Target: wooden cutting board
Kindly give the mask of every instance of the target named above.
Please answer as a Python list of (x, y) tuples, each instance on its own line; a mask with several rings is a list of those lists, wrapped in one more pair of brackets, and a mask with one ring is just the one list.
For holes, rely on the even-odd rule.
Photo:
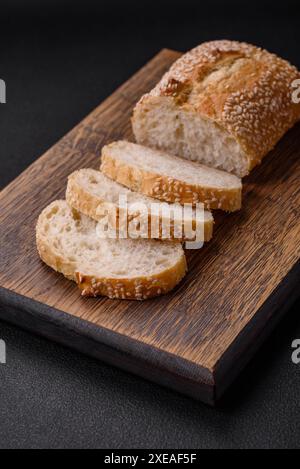
[(189, 273), (177, 289), (167, 296), (144, 302), (117, 301), (103, 298), (98, 300), (81, 298), (76, 286), (41, 263), (37, 255), (35, 245), (35, 225), (40, 211), (53, 200), (64, 197), (67, 175), (78, 168), (87, 167), (99, 168), (99, 158), (101, 147), (112, 140), (132, 137), (130, 123), (132, 108), (141, 95), (152, 87), (180, 54), (169, 50), (164, 50), (105, 101), (81, 123), (0, 193), (0, 317), (25, 328), (213, 405), (248, 361), (296, 297), (299, 289), (299, 272), (300, 140), (300, 126), (295, 127), (255, 171), (245, 181), (243, 210), (233, 214), (216, 214), (215, 238), (201, 250), (187, 252)]

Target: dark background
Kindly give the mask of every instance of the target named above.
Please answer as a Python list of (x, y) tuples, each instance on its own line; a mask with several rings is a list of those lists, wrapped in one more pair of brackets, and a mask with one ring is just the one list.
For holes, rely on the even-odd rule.
[[(227, 38), (248, 41), (265, 47), (287, 58), (300, 68), (300, 24), (299, 1), (227, 1), (155, 0), (126, 1), (8, 0), (0, 0), (0, 77), (7, 83), (7, 104), (0, 107), (0, 190), (61, 137), (163, 47), (186, 50), (205, 40)], [(213, 448), (300, 448), (300, 367), (291, 362), (291, 342), (300, 336), (299, 301), (227, 394), (218, 409), (211, 409), (191, 400), (0, 322), (0, 338), (7, 342), (8, 364), (0, 366), (0, 448)]]

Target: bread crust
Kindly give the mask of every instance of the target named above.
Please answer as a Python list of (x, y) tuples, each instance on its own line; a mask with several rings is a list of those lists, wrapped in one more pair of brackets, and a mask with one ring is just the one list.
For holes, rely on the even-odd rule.
[[(113, 204), (85, 190), (83, 186), (77, 183), (77, 171), (69, 176), (66, 194), (66, 199), (69, 205), (73, 208), (95, 220), (100, 221), (101, 217), (100, 213), (103, 213), (103, 210), (107, 209), (108, 213), (116, 214), (117, 228), (119, 219), (123, 214), (127, 215), (126, 210), (120, 208), (117, 204)], [(174, 231), (174, 224), (171, 223), (170, 230), (170, 238), (166, 238), (170, 240), (183, 242), (188, 241), (195, 241), (196, 237), (186, 237), (184, 233), (184, 228), (182, 231), (183, 236), (179, 238)], [(204, 226), (204, 241), (207, 242), (212, 239), (213, 231), (213, 219), (205, 221)], [(159, 228), (159, 235), (158, 239), (164, 240), (166, 239), (163, 235), (162, 224), (162, 216), (156, 217)], [(129, 213), (127, 217), (127, 228), (133, 219), (139, 216), (139, 213), (131, 214)], [(148, 217), (148, 237), (151, 238), (151, 224), (153, 215), (149, 214)], [(194, 219), (192, 225), (193, 230), (196, 230), (196, 223)], [(116, 225), (113, 221), (112, 226)]]
[(41, 259), (44, 263), (70, 280), (76, 282), (81, 292), (82, 296), (89, 297), (107, 296), (112, 299), (144, 300), (165, 294), (172, 290), (183, 278), (187, 271), (186, 257), (182, 249), (182, 255), (176, 264), (171, 267), (159, 273), (147, 277), (143, 276), (131, 278), (117, 278), (92, 276), (86, 275), (76, 269), (76, 265), (54, 251), (49, 240), (45, 237), (43, 228), (48, 221), (47, 215), (52, 208), (65, 201), (56, 201), (49, 205), (41, 214), (38, 220), (36, 228), (36, 243), (38, 252)]
[(293, 89), (292, 85), (294, 81), (300, 78), (300, 73), (296, 68), (286, 61), (267, 51), (249, 44), (232, 41), (225, 40), (204, 43), (179, 58), (151, 92), (143, 96), (135, 108), (133, 116), (133, 129), (146, 110), (152, 106), (159, 106), (162, 99), (168, 99), (179, 109), (212, 121), (229, 134), (240, 146), (248, 160), (248, 172), (261, 162), (262, 158), (273, 148), (286, 132), (300, 120), (300, 104), (294, 103), (292, 99)]
[(106, 296), (112, 299), (145, 300), (159, 296), (167, 293), (174, 289), (186, 275), (187, 267), (186, 259), (184, 254), (177, 264), (161, 273), (147, 277), (141, 277), (130, 279), (98, 278), (84, 275), (76, 271), (76, 281), (81, 291), (83, 296), (91, 297)]
[(179, 203), (181, 204), (190, 203), (194, 204), (202, 202), (207, 210), (214, 209), (219, 209), (231, 212), (241, 209), (242, 200), (242, 187), (238, 188), (228, 189), (205, 188), (195, 185), (186, 183), (174, 178), (146, 171), (128, 164), (112, 156), (109, 152), (109, 145), (102, 149), (101, 171), (107, 176), (133, 190), (154, 198), (170, 203)]

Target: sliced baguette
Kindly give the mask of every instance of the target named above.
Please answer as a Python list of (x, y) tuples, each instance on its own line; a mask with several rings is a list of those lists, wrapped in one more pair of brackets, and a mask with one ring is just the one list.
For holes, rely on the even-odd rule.
[(179, 58), (172, 66), (153, 90), (142, 97), (135, 108), (132, 122), (134, 135), (138, 143), (169, 152), (176, 155), (230, 172), (242, 177), (246, 176), (278, 142), (282, 137), (300, 118), (300, 101), (291, 97), (300, 77), (300, 72), (286, 61), (267, 51), (249, 44), (225, 40), (204, 43)]
[(101, 171), (107, 176), (133, 190), (170, 203), (203, 203), (206, 209), (220, 209), (231, 212), (241, 208), (242, 186), (241, 179), (229, 173), (169, 155), (163, 152), (125, 141), (119, 141), (103, 147), (101, 162)]
[[(198, 209), (194, 209), (190, 217), (183, 220), (183, 208), (178, 204), (167, 204), (170, 211), (170, 216), (168, 219), (162, 209), (156, 213), (152, 208), (153, 204), (161, 206), (161, 202), (152, 198), (136, 193), (107, 177), (101, 172), (91, 169), (82, 169), (71, 174), (68, 179), (68, 184), (66, 194), (66, 200), (71, 207), (97, 221), (101, 221), (105, 210), (116, 219), (111, 221), (118, 231), (120, 228), (119, 220), (125, 220), (125, 230), (130, 236), (132, 223), (138, 221), (140, 226), (146, 226), (144, 232), (140, 227), (139, 237), (165, 239), (170, 239), (180, 241), (194, 241), (197, 235), (199, 241), (208, 241), (212, 238), (213, 228), (213, 218), (210, 212)], [(120, 196), (127, 200), (127, 207), (120, 204)], [(158, 226), (156, 236), (154, 236), (150, 226)], [(192, 227), (189, 232), (186, 228), (186, 226)], [(141, 220), (146, 217), (146, 224)], [(138, 207), (143, 203), (142, 210)], [(168, 226), (168, 230), (163, 229)], [(176, 230), (177, 226), (181, 230)], [(135, 234), (137, 230), (133, 230)]]
[(111, 239), (101, 239), (97, 233), (97, 222), (69, 207), (66, 201), (61, 200), (52, 203), (42, 212), (37, 223), (36, 234), (37, 247), (41, 259), (49, 266), (71, 280), (76, 281), (84, 296), (107, 296), (111, 298), (143, 300), (169, 292), (179, 283), (186, 273), (187, 267), (184, 252), (180, 243), (175, 243), (151, 240)]

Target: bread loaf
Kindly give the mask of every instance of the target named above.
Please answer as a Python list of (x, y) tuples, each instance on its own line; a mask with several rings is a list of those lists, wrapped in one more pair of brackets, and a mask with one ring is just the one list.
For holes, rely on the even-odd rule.
[(294, 81), (300, 78), (300, 72), (286, 61), (262, 49), (248, 44), (225, 40), (205, 43), (201, 45), (179, 58), (151, 92), (143, 96), (135, 108), (132, 121), (135, 138), (138, 143), (168, 152), (172, 154), (231, 172), (241, 177), (246, 176), (276, 144), (281, 138), (300, 118), (300, 104), (294, 103), (292, 99)]

